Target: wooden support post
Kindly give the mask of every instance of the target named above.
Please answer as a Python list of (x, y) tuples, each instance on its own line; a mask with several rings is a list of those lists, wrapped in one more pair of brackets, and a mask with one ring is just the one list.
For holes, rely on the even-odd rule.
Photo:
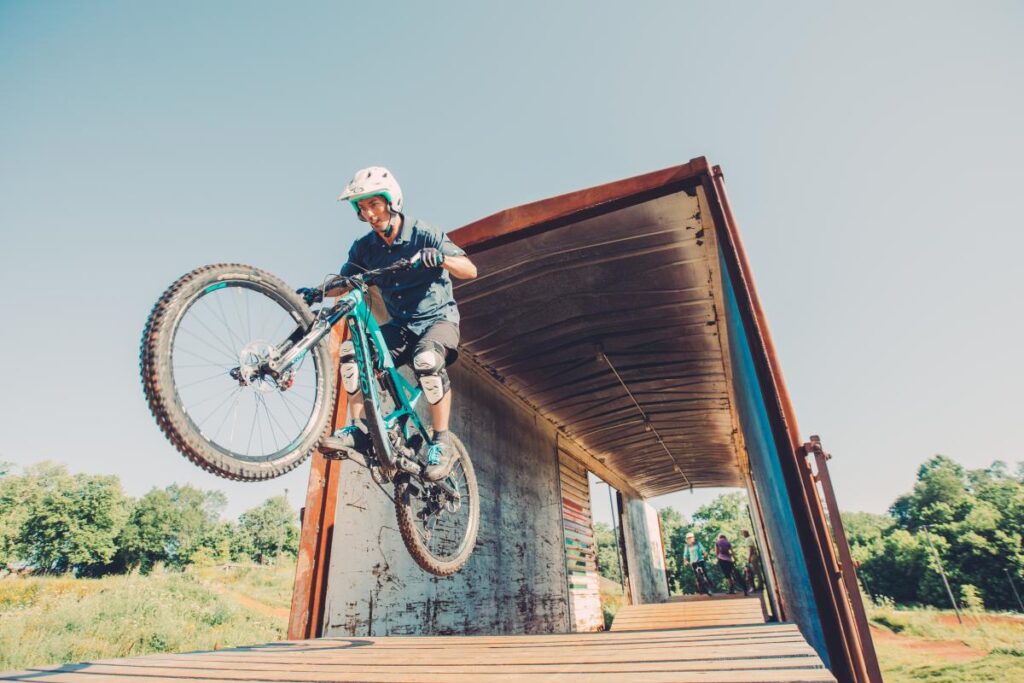
[[(314, 638), (322, 635), (325, 597), (327, 588), (327, 571), (329, 567), (332, 535), (337, 504), (338, 482), (340, 462), (326, 459), (318, 450), (312, 457), (306, 504), (303, 510), (296, 570), (289, 621), (288, 638), (294, 640)], [(324, 370), (338, 375), (340, 344), (347, 336), (347, 326), (334, 327), (329, 340), (332, 364)], [(347, 416), (347, 394), (337, 380), (337, 394), (332, 425), (333, 430), (343, 426)]]

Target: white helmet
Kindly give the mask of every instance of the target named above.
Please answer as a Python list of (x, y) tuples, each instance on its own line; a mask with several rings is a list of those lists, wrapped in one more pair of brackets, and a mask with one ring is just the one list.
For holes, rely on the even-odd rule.
[(338, 197), (338, 201), (346, 200), (351, 203), (360, 219), (364, 221), (358, 205), (359, 200), (377, 195), (384, 196), (388, 201), (392, 211), (398, 213), (402, 212), (403, 198), (401, 188), (391, 172), (387, 168), (374, 166), (357, 171), (342, 193)]

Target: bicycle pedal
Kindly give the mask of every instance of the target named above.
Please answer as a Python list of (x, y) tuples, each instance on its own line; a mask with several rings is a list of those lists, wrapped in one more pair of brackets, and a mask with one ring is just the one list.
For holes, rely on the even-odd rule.
[(352, 460), (364, 466), (368, 466), (368, 461), (367, 456), (346, 446), (336, 437), (330, 436), (323, 439), (320, 444), (319, 449), (325, 458), (332, 460)]
[[(320, 444), (320, 451), (327, 457), (332, 457), (336, 458), (347, 457), (348, 448), (342, 444), (342, 440), (333, 436), (323, 438)], [(347, 454), (342, 456), (342, 453)]]

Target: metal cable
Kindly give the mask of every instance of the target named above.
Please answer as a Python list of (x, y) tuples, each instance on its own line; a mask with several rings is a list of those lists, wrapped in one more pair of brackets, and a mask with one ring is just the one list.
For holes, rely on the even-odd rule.
[(598, 356), (607, 364), (625, 391), (636, 407), (643, 420), (645, 431), (650, 430), (653, 434), (658, 442), (672, 461), (675, 469), (684, 479), (688, 487), (693, 488), (692, 484), (685, 473), (680, 466), (678, 461), (666, 445), (660, 434), (647, 415), (619, 373), (603, 350), (599, 350)]

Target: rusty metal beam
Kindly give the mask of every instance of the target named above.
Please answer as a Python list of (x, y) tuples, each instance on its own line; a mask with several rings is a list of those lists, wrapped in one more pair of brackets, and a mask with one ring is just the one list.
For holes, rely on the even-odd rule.
[(619, 204), (629, 205), (643, 200), (647, 193), (660, 191), (698, 178), (708, 172), (708, 163), (705, 157), (698, 157), (685, 164), (668, 168), (623, 180), (617, 181), (504, 210), (468, 224), (452, 232), (450, 236), (461, 247), (471, 252), (473, 247), (486, 242), (492, 246), (504, 237), (513, 236), (518, 239), (527, 235), (531, 229), (547, 229), (562, 220), (577, 221), (585, 219), (590, 211), (598, 210), (603, 213), (614, 209)]
[(804, 451), (814, 454), (816, 469), (816, 479), (821, 487), (821, 493), (826, 505), (835, 547), (839, 555), (840, 572), (846, 588), (855, 621), (859, 643), (870, 679), (874, 683), (883, 681), (861, 594), (856, 569), (842, 522), (827, 462), (832, 456), (823, 450), (820, 440), (817, 436), (810, 436), (810, 442), (804, 445)]

